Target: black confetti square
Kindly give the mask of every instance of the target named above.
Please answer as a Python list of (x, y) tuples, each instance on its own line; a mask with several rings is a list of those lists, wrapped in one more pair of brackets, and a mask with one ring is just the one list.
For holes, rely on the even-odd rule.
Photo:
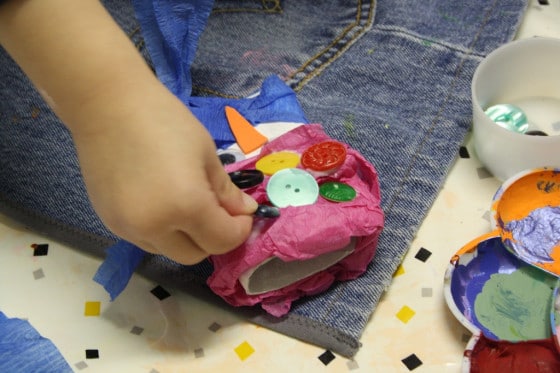
[(317, 358), (325, 365), (325, 366), (332, 362), (335, 358), (335, 356), (331, 351), (327, 350)]
[(215, 333), (216, 332), (220, 329), (221, 329), (221, 325), (219, 323), (215, 322), (214, 322), (207, 328), (211, 331)]
[(459, 154), (460, 158), (470, 158), (470, 155), (468, 151), (467, 147), (463, 146), (461, 146), (459, 150)]
[(538, 0), (538, 3), (541, 5), (549, 5), (549, 1), (547, 0)]
[(44, 256), (48, 255), (49, 244), (35, 244), (31, 246), (34, 248), (34, 252), (33, 255), (36, 256)]
[(150, 291), (152, 294), (160, 300), (163, 300), (169, 297), (171, 294), (162, 287), (159, 285), (158, 285)]
[(430, 251), (424, 248), (420, 248), (420, 250), (416, 253), (415, 258), (425, 263), (432, 254)]
[(86, 359), (98, 359), (99, 357), (99, 351), (96, 349), (85, 349)]
[(423, 364), (421, 360), (414, 354), (412, 354), (407, 357), (401, 360), (406, 367), (411, 371), (417, 368)]
[(144, 329), (144, 328), (137, 326), (133, 326), (131, 330), (130, 331), (131, 334), (139, 335), (143, 333)]

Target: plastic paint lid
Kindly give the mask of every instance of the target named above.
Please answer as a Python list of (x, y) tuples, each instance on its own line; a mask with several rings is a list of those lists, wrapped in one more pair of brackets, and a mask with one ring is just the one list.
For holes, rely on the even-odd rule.
[(522, 172), (512, 177), (505, 182), (494, 195), (491, 208), (493, 224), (499, 231), (505, 247), (521, 260), (535, 266), (556, 276), (560, 276), (560, 170), (552, 168), (541, 168)]
[(289, 168), (276, 172), (269, 180), (266, 189), (267, 195), (271, 203), (277, 207), (298, 206), (310, 205), (316, 202), (319, 194), (319, 187), (313, 176), (304, 170), (293, 168)]
[(449, 308), (458, 321), (474, 334), (482, 332), (490, 340), (515, 342), (551, 338), (550, 310), (549, 306), (553, 296), (553, 289), (557, 281), (555, 277), (523, 262), (504, 248), (498, 231), (496, 230), (468, 243), (452, 257), (444, 278), (444, 297)]
[(488, 338), (482, 334), (475, 334), (469, 341), (463, 355), (463, 362), (461, 371), (464, 373), (473, 372), (556, 372), (560, 371), (560, 356), (558, 353), (556, 345), (552, 339), (543, 339), (518, 342), (500, 341), (496, 341)]
[(320, 185), (319, 190), (321, 196), (326, 199), (333, 202), (348, 202), (353, 200), (356, 196), (356, 192), (354, 188), (347, 184), (340, 182), (326, 182)]
[(295, 168), (299, 164), (300, 160), (300, 156), (298, 153), (287, 151), (281, 151), (279, 152), (271, 153), (259, 159), (255, 164), (255, 168), (261, 171), (267, 175), (272, 175), (277, 172), (283, 169), (290, 168)]
[(559, 346), (559, 353), (560, 351), (560, 293), (560, 280), (558, 280), (555, 287), (553, 291), (553, 295), (552, 299), (550, 312), (551, 316), (551, 326), (553, 338), (556, 342), (556, 346)]
[(345, 161), (347, 152), (345, 146), (341, 143), (334, 141), (326, 141), (311, 146), (303, 152), (301, 161), (303, 166), (307, 169), (315, 171), (326, 171), (335, 170), (341, 166)]

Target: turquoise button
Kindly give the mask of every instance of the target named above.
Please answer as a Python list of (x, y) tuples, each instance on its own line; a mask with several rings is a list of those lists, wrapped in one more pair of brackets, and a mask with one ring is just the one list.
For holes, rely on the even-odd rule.
[(492, 106), (485, 110), (485, 114), (494, 122), (505, 129), (522, 134), (526, 132), (529, 126), (527, 117), (520, 107), (510, 104), (500, 104)]
[(270, 178), (267, 185), (266, 190), (268, 198), (273, 205), (279, 207), (311, 205), (316, 202), (319, 194), (319, 187), (313, 176), (307, 172), (303, 170), (295, 168), (286, 168), (275, 173)]

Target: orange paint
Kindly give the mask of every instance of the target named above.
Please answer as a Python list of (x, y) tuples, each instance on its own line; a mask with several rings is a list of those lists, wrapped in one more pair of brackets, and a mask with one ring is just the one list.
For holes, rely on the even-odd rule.
[(467, 253), (470, 253), (476, 250), (478, 246), (478, 244), (489, 239), (494, 237), (498, 237), (501, 233), (497, 229), (482, 235), (472, 240), (459, 249), (451, 259), (450, 262), (454, 265), (459, 259), (459, 257)]
[(560, 206), (560, 173), (551, 169), (541, 169), (536, 172), (533, 172), (522, 177), (506, 188), (499, 200), (495, 202), (493, 208), (496, 212), (497, 220), (501, 219), (506, 224), (513, 220), (521, 220), (528, 216), (532, 211), (540, 207), (549, 206)]
[(552, 260), (551, 262), (543, 263), (536, 263), (537, 266), (555, 275), (560, 275), (560, 245), (558, 245), (554, 247), (552, 252), (551, 252), (550, 256)]

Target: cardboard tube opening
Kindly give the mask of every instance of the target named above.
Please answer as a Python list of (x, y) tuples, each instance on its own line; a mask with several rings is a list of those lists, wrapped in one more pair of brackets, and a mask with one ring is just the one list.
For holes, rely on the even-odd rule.
[(287, 262), (275, 257), (271, 258), (252, 268), (247, 271), (240, 276), (239, 280), (248, 295), (256, 295), (280, 289), (324, 270), (342, 260), (354, 251), (356, 243), (356, 239), (352, 238), (349, 244), (341, 249), (323, 254), (311, 259), (298, 261), (298, 260)]

